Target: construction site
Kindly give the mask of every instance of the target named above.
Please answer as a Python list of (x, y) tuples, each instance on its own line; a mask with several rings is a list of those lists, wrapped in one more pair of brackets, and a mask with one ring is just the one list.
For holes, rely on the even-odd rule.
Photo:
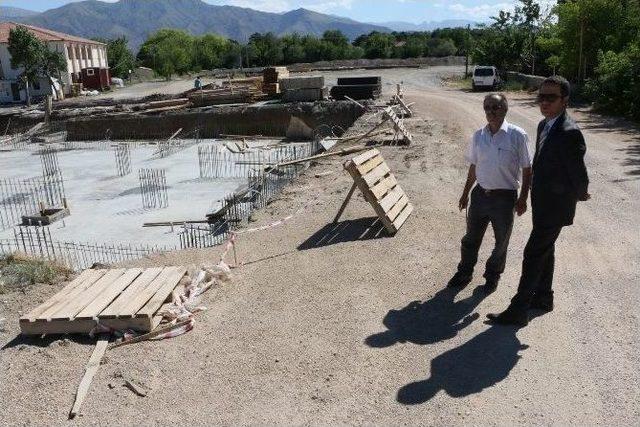
[[(463, 156), (474, 131), (486, 125), (484, 96), (449, 84), (450, 77), (464, 74), (464, 65), (292, 72), (284, 67), (267, 67), (256, 76), (203, 78), (198, 90), (191, 79), (134, 86), (90, 99), (73, 98), (28, 109), (4, 108), (0, 117), (0, 257), (36, 259), (57, 265), (66, 276), (53, 284), (36, 283), (0, 291), (0, 406), (7, 425), (72, 425), (349, 424), (509, 425), (632, 424), (639, 418), (637, 289), (640, 236), (627, 230), (637, 229), (640, 130), (635, 125), (572, 106), (569, 111), (584, 131), (593, 200), (578, 205), (575, 226), (565, 231), (556, 248), (556, 310), (532, 317), (528, 328), (490, 326), (481, 321), (485, 314), (503, 309), (517, 288), (522, 255), (531, 227), (531, 211), (515, 219), (506, 268), (497, 291), (486, 295), (479, 272), (469, 286), (457, 290), (445, 287), (457, 264), (466, 218), (457, 206), (468, 168)], [(531, 92), (508, 92), (508, 120), (534, 136), (541, 117)], [(478, 252), (481, 263), (490, 256), (491, 241)]]
[[(224, 242), (230, 231), (249, 218), (252, 210), (265, 205), (288, 182), (309, 166), (309, 161), (302, 161), (327, 150), (342, 141), (356, 141), (368, 135), (345, 136), (351, 125), (366, 112), (376, 111), (380, 123), (385, 121), (381, 107), (374, 107), (373, 100), (380, 97), (380, 78), (341, 78), (342, 84), (333, 85), (331, 101), (323, 76), (289, 78), (289, 71), (282, 67), (266, 69), (263, 77), (220, 81), (157, 101), (153, 95), (142, 100), (106, 102), (107, 106), (65, 106), (47, 113), (47, 122), (32, 123), (33, 117), (6, 117), (4, 127), (25, 130), (5, 137), (3, 142), (0, 224), (0, 253), (8, 254), (17, 250), (59, 261), (74, 269), (89, 268), (94, 262), (109, 263), (139, 258), (149, 254), (193, 247), (210, 247)], [(78, 112), (89, 111), (89, 118)]]

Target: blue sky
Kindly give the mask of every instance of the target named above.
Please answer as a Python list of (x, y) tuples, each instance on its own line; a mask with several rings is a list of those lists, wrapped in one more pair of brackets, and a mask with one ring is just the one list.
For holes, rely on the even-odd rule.
[[(372, 22), (401, 21), (419, 23), (425, 21), (438, 21), (448, 19), (466, 19), (478, 21), (485, 21), (499, 10), (511, 8), (517, 0), (203, 0), (208, 3), (215, 4), (226, 4), (273, 12), (281, 12), (302, 7), (325, 13), (348, 17), (360, 21)], [(20, 7), (40, 11), (60, 6), (75, 0), (0, 0), (0, 5)], [(543, 0), (548, 3), (553, 0)]]

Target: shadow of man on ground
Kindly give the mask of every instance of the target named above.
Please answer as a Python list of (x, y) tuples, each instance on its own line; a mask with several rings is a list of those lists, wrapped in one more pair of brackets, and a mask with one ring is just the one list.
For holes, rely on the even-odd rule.
[(378, 217), (369, 217), (352, 220), (346, 220), (327, 224), (298, 246), (298, 250), (304, 250), (327, 246), (334, 244), (360, 240), (366, 240), (389, 237), (389, 235)]
[(432, 298), (425, 302), (413, 301), (401, 310), (390, 310), (383, 320), (383, 324), (387, 327), (387, 331), (368, 336), (365, 341), (368, 346), (379, 348), (386, 347), (399, 343), (409, 342), (422, 345), (434, 343), (451, 338), (479, 317), (478, 313), (472, 313), (486, 295), (482, 287), (476, 287), (471, 296), (456, 302), (453, 301), (461, 289), (457, 288), (445, 288), (436, 293)]
[(412, 405), (426, 402), (436, 395), (440, 390), (444, 390), (449, 396), (457, 398), (480, 392), (484, 389), (492, 386), (506, 378), (521, 357), (518, 352), (529, 347), (521, 344), (516, 335), (517, 327), (493, 326), (462, 345), (442, 354), (431, 361), (431, 375), (428, 379), (404, 385), (397, 393), (397, 402), (407, 405)]

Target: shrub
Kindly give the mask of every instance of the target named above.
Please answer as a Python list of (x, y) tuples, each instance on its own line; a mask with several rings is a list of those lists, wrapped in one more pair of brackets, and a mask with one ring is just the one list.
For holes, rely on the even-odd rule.
[(640, 119), (640, 44), (633, 43), (619, 53), (611, 51), (598, 53), (598, 64), (595, 69), (595, 76), (587, 81), (585, 88), (585, 94), (594, 101), (596, 108), (612, 113), (623, 114), (635, 119)]
[(70, 270), (54, 262), (45, 260), (32, 258), (19, 254), (14, 254), (0, 259), (0, 292), (13, 288), (21, 288), (38, 283), (53, 283), (62, 276), (66, 276), (70, 274)]

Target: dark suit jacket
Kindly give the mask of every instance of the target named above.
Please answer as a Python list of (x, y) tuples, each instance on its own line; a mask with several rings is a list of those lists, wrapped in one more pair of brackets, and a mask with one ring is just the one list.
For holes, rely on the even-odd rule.
[(547, 227), (559, 227), (573, 224), (578, 198), (587, 193), (589, 181), (584, 159), (586, 147), (582, 133), (573, 119), (565, 111), (556, 121), (552, 127), (542, 148), (540, 148), (540, 136), (545, 124), (544, 120), (539, 123), (537, 132), (536, 149), (532, 166), (533, 170), (531, 193), (532, 214), (534, 226)]

